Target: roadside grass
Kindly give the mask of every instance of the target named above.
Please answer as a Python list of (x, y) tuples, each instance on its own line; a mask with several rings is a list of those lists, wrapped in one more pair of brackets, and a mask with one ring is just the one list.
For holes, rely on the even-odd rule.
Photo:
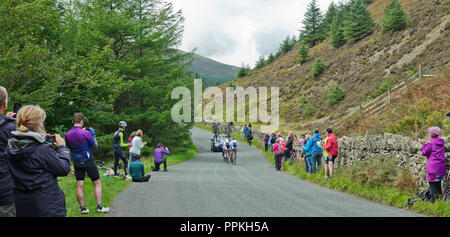
[[(289, 173), (302, 179), (319, 185), (328, 188), (354, 195), (368, 200), (403, 209), (407, 209), (423, 215), (427, 215), (435, 217), (450, 217), (450, 202), (445, 203), (441, 201), (439, 201), (433, 204), (419, 200), (413, 205), (408, 207), (407, 202), (409, 198), (414, 199), (416, 198), (415, 192), (402, 191), (400, 187), (387, 187), (383, 185), (375, 184), (370, 182), (358, 180), (356, 177), (352, 179), (350, 175), (352, 168), (339, 168), (335, 169), (334, 178), (327, 180), (324, 179), (324, 172), (322, 168), (317, 172), (309, 176), (305, 168), (304, 160), (298, 160), (300, 161), (289, 165), (287, 161), (283, 167), (283, 171)], [(258, 140), (253, 140), (251, 145), (259, 150), (271, 164), (275, 164), (273, 153), (269, 151), (265, 152), (263, 142)], [(239, 135), (235, 133), (231, 135), (242, 142), (246, 142)], [(196, 125), (197, 127), (202, 128), (207, 127), (204, 125)], [(324, 166), (322, 161), (321, 168)]]
[[(69, 174), (67, 177), (58, 177), (58, 182), (66, 197), (66, 201), (67, 217), (104, 217), (105, 213), (96, 213), (96, 201), (94, 195), (94, 187), (91, 181), (87, 175), (84, 184), (84, 192), (85, 206), (89, 209), (90, 213), (86, 215), (81, 215), (78, 201), (76, 197), (76, 181), (75, 176)], [(99, 170), (101, 178), (102, 190), (102, 205), (109, 208), (116, 196), (121, 192), (132, 182), (130, 181), (126, 181), (119, 177), (110, 176), (109, 179), (104, 175), (106, 171)], [(170, 166), (184, 162), (194, 157), (197, 153), (197, 148), (193, 144), (186, 153), (175, 154), (167, 156), (167, 165)], [(152, 156), (143, 158), (144, 168), (146, 173), (151, 173), (151, 165), (153, 165), (154, 157)], [(105, 166), (112, 167), (113, 165), (113, 161), (108, 161)], [(72, 169), (73, 171), (73, 164)]]

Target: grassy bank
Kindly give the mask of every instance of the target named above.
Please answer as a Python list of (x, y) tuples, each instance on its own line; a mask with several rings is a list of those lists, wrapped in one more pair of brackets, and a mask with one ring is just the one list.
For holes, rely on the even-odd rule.
[[(102, 189), (103, 193), (102, 198), (103, 206), (109, 207), (112, 203), (115, 197), (127, 187), (132, 181), (126, 181), (119, 177), (112, 177), (108, 178), (102, 175), (106, 172), (100, 170)], [(67, 217), (81, 217), (78, 201), (76, 197), (76, 181), (74, 175), (68, 175), (70, 176), (58, 178), (59, 184), (65, 194), (66, 200)], [(90, 214), (86, 215), (82, 217), (103, 217), (104, 214), (96, 212), (96, 202), (93, 194), (94, 192), (94, 188), (90, 179), (86, 176), (84, 187), (84, 198), (86, 207), (90, 210)], [(196, 145), (192, 145), (187, 152), (167, 156), (167, 164), (170, 166), (184, 162), (194, 157), (197, 153)], [(143, 161), (146, 173), (151, 173), (151, 165), (153, 165), (153, 157), (144, 157)], [(112, 161), (106, 164), (107, 166), (112, 167), (114, 162)]]
[[(305, 165), (303, 159), (299, 162), (291, 165), (287, 164), (284, 164), (283, 171), (289, 173), (302, 179), (319, 185), (328, 188), (333, 189), (347, 193), (364, 198), (368, 200), (377, 202), (399, 208), (407, 208), (407, 202), (408, 198), (415, 199), (415, 193), (413, 192), (402, 191), (400, 187), (388, 187), (370, 182), (359, 180), (350, 176), (352, 168), (340, 168), (336, 169), (333, 179), (329, 180), (324, 180), (324, 173), (323, 169), (316, 173), (309, 176), (305, 169)], [(450, 217), (450, 202), (445, 203), (441, 201), (439, 201), (433, 204), (419, 200), (412, 206), (408, 208), (410, 210), (420, 214), (438, 217)], [(274, 165), (275, 163), (273, 154), (270, 151), (264, 152), (264, 145), (262, 141), (256, 140), (252, 140), (252, 146), (260, 150), (267, 160)], [(232, 136), (244, 143), (239, 134), (232, 134)], [(204, 125), (196, 124), (197, 127), (212, 130)]]

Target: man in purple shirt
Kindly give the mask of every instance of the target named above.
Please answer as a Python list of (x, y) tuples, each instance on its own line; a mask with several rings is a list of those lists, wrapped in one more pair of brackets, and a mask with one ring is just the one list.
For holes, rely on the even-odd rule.
[(102, 207), (101, 203), (102, 197), (102, 191), (99, 172), (93, 158), (92, 148), (98, 149), (98, 144), (96, 140), (94, 129), (90, 128), (87, 130), (82, 128), (84, 124), (85, 117), (80, 113), (76, 113), (74, 116), (72, 121), (74, 126), (65, 136), (68, 146), (72, 152), (74, 163), (75, 174), (77, 182), (76, 194), (82, 214), (88, 214), (89, 210), (85, 207), (84, 200), (83, 186), (84, 184), (85, 174), (87, 173), (94, 185), (94, 193), (97, 203), (97, 212), (108, 212), (110, 208)]
[(169, 155), (170, 155), (170, 152), (168, 148), (163, 146), (162, 144), (158, 144), (156, 151), (155, 149), (154, 162), (156, 167), (152, 166), (151, 165), (152, 171), (159, 171), (160, 169), (160, 165), (163, 164), (164, 164), (164, 171), (168, 171), (167, 168), (167, 162), (165, 157), (164, 159), (164, 154)]

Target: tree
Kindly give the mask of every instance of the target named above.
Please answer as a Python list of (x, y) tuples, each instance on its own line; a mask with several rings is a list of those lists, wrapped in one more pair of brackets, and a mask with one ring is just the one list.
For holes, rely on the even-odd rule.
[(375, 26), (375, 24), (371, 16), (370, 12), (366, 10), (366, 5), (363, 0), (356, 0), (350, 7), (350, 11), (348, 15), (344, 21), (343, 32), (346, 40), (359, 40), (366, 36), (367, 34), (371, 33)]
[(275, 60), (275, 56), (271, 53), (268, 57), (267, 61), (267, 65), (273, 63)]
[(298, 52), (298, 59), (297, 61), (302, 64), (303, 64), (308, 61), (308, 51), (306, 47), (305, 48), (305, 44), (302, 44), (302, 45)]
[(317, 78), (319, 76), (322, 74), (325, 68), (325, 66), (323, 62), (322, 62), (320, 58), (318, 58), (314, 63), (312, 71), (313, 76)]
[(407, 27), (408, 23), (408, 18), (401, 5), (397, 0), (392, 0), (392, 2), (386, 7), (384, 11), (383, 24), (383, 31), (386, 32), (391, 30), (395, 31), (399, 31), (404, 29)]
[(345, 92), (344, 91), (340, 85), (336, 85), (335, 87), (328, 92), (327, 96), (328, 100), (328, 104), (331, 106), (333, 106), (339, 103), (343, 100), (344, 100), (345, 96)]
[(343, 11), (338, 11), (335, 16), (333, 20), (331, 32), (331, 41), (334, 48), (338, 48), (344, 45), (347, 41), (345, 38), (343, 28), (344, 19), (343, 15)]
[(284, 54), (288, 52), (292, 49), (293, 45), (291, 41), (289, 34), (288, 37), (287, 35), (285, 39), (280, 45), (280, 46), (279, 50), (280, 54)]
[(323, 16), (318, 5), (317, 0), (311, 0), (310, 4), (308, 5), (307, 10), (304, 16), (304, 20), (302, 21), (303, 25), (303, 29), (301, 31), (302, 37), (304, 41), (312, 47), (324, 40), (325, 36), (322, 28)]
[(249, 71), (250, 71), (250, 67), (247, 65), (246, 67), (243, 62), (242, 65), (238, 72), (238, 78), (242, 78), (248, 75)]
[(265, 66), (266, 64), (266, 62), (264, 56), (260, 56), (257, 62), (256, 61), (255, 69), (259, 69)]
[(334, 1), (332, 1), (328, 8), (327, 12), (326, 12), (322, 27), (325, 34), (329, 35), (331, 32), (333, 24), (334, 19), (338, 11), (336, 6), (334, 3)]

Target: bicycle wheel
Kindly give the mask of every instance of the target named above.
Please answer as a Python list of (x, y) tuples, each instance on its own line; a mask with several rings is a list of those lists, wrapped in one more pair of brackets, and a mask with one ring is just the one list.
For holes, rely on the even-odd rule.
[(236, 165), (237, 158), (237, 154), (235, 152), (233, 155), (233, 165)]

